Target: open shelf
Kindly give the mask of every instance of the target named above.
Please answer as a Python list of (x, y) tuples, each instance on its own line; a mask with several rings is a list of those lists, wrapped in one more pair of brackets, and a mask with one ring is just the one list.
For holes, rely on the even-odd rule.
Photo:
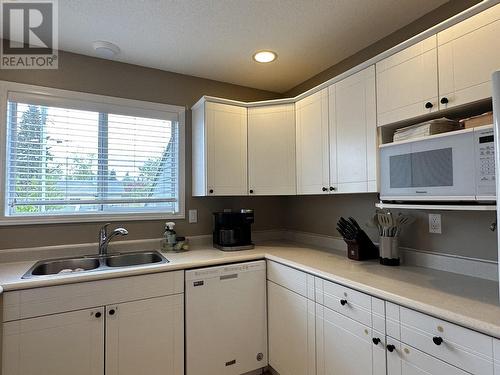
[(496, 211), (496, 204), (474, 204), (476, 205), (470, 204), (428, 204), (394, 203), (386, 203), (380, 202), (375, 204), (376, 207), (382, 209), (403, 209), (426, 210), (431, 210), (454, 211)]

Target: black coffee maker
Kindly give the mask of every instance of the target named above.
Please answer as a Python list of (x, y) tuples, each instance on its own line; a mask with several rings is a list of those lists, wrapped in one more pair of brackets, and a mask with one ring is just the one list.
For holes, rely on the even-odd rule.
[(254, 245), (251, 240), (251, 225), (254, 221), (254, 211), (251, 209), (242, 209), (237, 212), (213, 212), (214, 218), (213, 243), (214, 247), (224, 251), (229, 251), (253, 249)]

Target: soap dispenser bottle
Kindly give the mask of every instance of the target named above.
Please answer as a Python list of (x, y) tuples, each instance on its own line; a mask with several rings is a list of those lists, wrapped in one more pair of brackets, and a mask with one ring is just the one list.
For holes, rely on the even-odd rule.
[(166, 222), (165, 224), (165, 228), (163, 244), (163, 250), (168, 251), (172, 251), (174, 248), (176, 244), (176, 233), (174, 229), (176, 223), (172, 222)]

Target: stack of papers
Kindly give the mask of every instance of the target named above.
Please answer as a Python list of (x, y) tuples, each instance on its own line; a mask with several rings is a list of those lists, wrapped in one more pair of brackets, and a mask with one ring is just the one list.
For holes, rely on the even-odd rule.
[(428, 121), (403, 128), (397, 129), (394, 134), (393, 139), (394, 142), (424, 137), (428, 136), (457, 130), (461, 129), (460, 125), (458, 121), (452, 120), (445, 118), (441, 118)]

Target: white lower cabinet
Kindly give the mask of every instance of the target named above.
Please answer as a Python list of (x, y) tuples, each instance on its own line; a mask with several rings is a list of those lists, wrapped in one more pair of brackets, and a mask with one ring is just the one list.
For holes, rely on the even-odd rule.
[(184, 357), (183, 353), (184, 341), (184, 313), (183, 306), (184, 302), (183, 294), (135, 301), (106, 307), (106, 375), (133, 375), (144, 373), (150, 375), (183, 374), (184, 368)]
[(3, 323), (3, 366), (2, 375), (37, 375), (41, 374), (60, 375), (133, 375), (145, 372), (149, 375), (175, 375), (182, 374), (184, 361), (183, 348), (184, 339), (183, 324), (183, 295), (160, 297), (85, 310), (58, 314)]
[(465, 375), (469, 373), (462, 370), (436, 358), (426, 354), (410, 346), (409, 346), (389, 337), (387, 339), (387, 375)]
[(386, 370), (384, 338), (383, 334), (378, 334), (368, 327), (321, 305), (316, 303), (316, 343), (317, 365), (317, 375), (346, 375), (359, 374), (386, 375)]
[(315, 325), (314, 302), (301, 295), (268, 280), (268, 331), (269, 365), (281, 375), (315, 375)]
[[(121, 278), (8, 292), (3, 294), (3, 322), (1, 326), (2, 342), (1, 375), (133, 375), (137, 374), (160, 375), (179, 375), (184, 373), (184, 317), (183, 270), (165, 273)], [(134, 301), (126, 301), (125, 296)]]
[(2, 375), (38, 375), (42, 374), (59, 375), (102, 375), (104, 371), (104, 307), (95, 308), (9, 322), (3, 323), (3, 336)]

